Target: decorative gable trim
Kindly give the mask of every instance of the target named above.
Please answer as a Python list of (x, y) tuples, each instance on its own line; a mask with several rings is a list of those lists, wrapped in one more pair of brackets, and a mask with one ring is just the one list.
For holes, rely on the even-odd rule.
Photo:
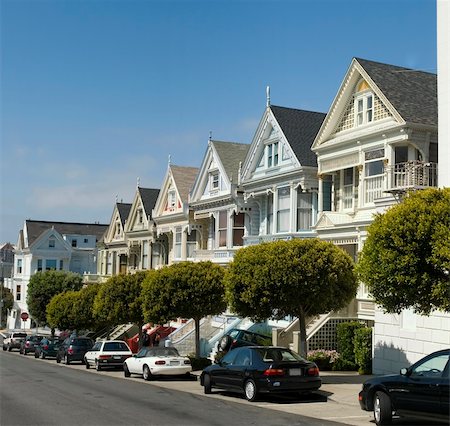
[(124, 239), (124, 227), (122, 227), (121, 217), (116, 204), (114, 208), (113, 214), (108, 229), (108, 231), (104, 239), (104, 243), (109, 243), (115, 241)]
[[(54, 239), (62, 246), (65, 251), (71, 252), (72, 248), (70, 244), (63, 237), (60, 233), (53, 228), (49, 228), (36, 238), (28, 248), (31, 251), (35, 250), (47, 240)], [(45, 249), (40, 249), (43, 250)]]
[(126, 233), (130, 232), (137, 231), (147, 230), (149, 226), (148, 222), (148, 218), (146, 216), (144, 206), (139, 191), (137, 187), (136, 192), (129, 215), (127, 220), (125, 224), (125, 228), (124, 232)]

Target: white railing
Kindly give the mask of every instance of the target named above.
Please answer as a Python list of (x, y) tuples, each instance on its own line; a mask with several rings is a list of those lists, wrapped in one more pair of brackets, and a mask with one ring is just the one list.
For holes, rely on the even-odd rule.
[(418, 161), (410, 161), (408, 162), (396, 164), (387, 168), (390, 178), (390, 185), (391, 189), (398, 188), (409, 188), (432, 187), (437, 187), (437, 164), (435, 163)]
[(384, 175), (379, 175), (377, 176), (369, 177), (365, 177), (364, 182), (364, 200), (365, 204), (369, 204), (374, 202), (374, 200), (381, 197), (383, 193), (383, 189)]

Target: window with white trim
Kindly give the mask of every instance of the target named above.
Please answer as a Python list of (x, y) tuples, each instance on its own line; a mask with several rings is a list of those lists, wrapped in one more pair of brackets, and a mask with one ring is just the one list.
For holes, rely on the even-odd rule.
[(297, 231), (302, 231), (309, 230), (312, 225), (313, 201), (313, 193), (309, 192), (304, 192), (300, 189), (298, 189), (297, 196)]
[(267, 199), (267, 206), (266, 211), (267, 223), (267, 227), (266, 232), (268, 235), (272, 234), (273, 230), (273, 193), (269, 193)]
[(373, 121), (373, 96), (371, 93), (368, 93), (357, 96), (355, 99), (355, 107), (356, 121), (355, 119), (356, 126), (367, 124)]
[(267, 159), (267, 167), (269, 168), (278, 166), (279, 156), (279, 142), (276, 142), (266, 145)]
[(16, 269), (18, 274), (21, 274), (22, 272), (22, 259), (17, 259), (17, 264)]
[(182, 236), (182, 229), (183, 228), (180, 227), (176, 228), (175, 241), (174, 253), (174, 257), (175, 259), (179, 259), (181, 258), (181, 254)]
[(172, 189), (168, 191), (168, 207), (171, 209), (175, 208), (176, 204), (176, 191), (173, 189)]
[(217, 191), (219, 188), (219, 174), (218, 172), (214, 172), (210, 174), (210, 191)]
[(245, 214), (243, 213), (239, 213), (234, 215), (233, 232), (233, 246), (243, 246), (243, 239), (245, 228)]
[(57, 268), (57, 260), (55, 259), (47, 259), (46, 262), (46, 271), (52, 270), (56, 270)]
[(373, 203), (375, 199), (380, 198), (383, 192), (384, 176), (384, 148), (374, 150), (365, 152), (364, 175), (364, 203)]
[(149, 263), (148, 265), (149, 259), (149, 242), (147, 241), (143, 241), (142, 246), (142, 269), (148, 269), (149, 267)]
[(219, 240), (219, 247), (226, 247), (227, 245), (227, 230), (228, 214), (226, 210), (219, 212), (219, 223), (218, 230), (219, 236), (218, 234)]
[(50, 239), (49, 242), (49, 243), (48, 247), (51, 248), (55, 248), (55, 241), (54, 239)]
[(38, 259), (37, 262), (37, 269), (38, 273), (40, 271), (42, 271), (43, 265), (42, 267), (43, 263), (42, 259)]
[(353, 198), (354, 172), (354, 168), (348, 168), (343, 170), (343, 180), (342, 203), (342, 208), (347, 210), (353, 208)]
[(20, 301), (21, 299), (21, 286), (22, 285), (18, 284), (16, 286), (16, 301)]
[(277, 212), (277, 232), (289, 232), (290, 214), (290, 187), (279, 188), (277, 193), (278, 197)]

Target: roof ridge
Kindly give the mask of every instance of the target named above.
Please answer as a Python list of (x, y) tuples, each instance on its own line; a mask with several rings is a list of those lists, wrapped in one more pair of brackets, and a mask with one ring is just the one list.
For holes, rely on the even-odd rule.
[(433, 75), (437, 75), (438, 74), (428, 71), (424, 71), (419, 69), (406, 67), (398, 65), (386, 63), (385, 62), (375, 61), (367, 59), (356, 57), (353, 58), (359, 62), (359, 63), (364, 62), (381, 65), (393, 68), (397, 68), (402, 70), (409, 71), (419, 72), (421, 73)]

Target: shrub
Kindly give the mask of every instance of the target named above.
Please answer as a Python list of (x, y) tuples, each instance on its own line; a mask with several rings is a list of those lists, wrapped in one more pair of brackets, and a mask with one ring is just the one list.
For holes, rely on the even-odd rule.
[(189, 358), (191, 362), (192, 370), (195, 371), (202, 370), (206, 367), (210, 365), (211, 365), (211, 360), (207, 358), (196, 358), (195, 355), (188, 355)]
[(355, 359), (354, 346), (354, 336), (355, 330), (365, 327), (365, 324), (355, 321), (350, 322), (346, 322), (338, 324), (336, 328), (337, 340), (337, 349), (340, 354), (341, 359), (343, 359), (355, 365), (356, 363)]
[(336, 360), (336, 361), (332, 366), (332, 370), (335, 371), (354, 371), (357, 369), (357, 365), (354, 363), (349, 361), (342, 358), (340, 358)]
[(320, 370), (325, 371), (332, 369), (334, 363), (338, 360), (340, 356), (338, 352), (334, 350), (327, 350), (320, 349), (314, 350), (308, 352), (307, 356), (307, 360), (311, 361), (316, 363)]
[(372, 374), (372, 329), (368, 327), (363, 327), (365, 328), (356, 329), (354, 335), (354, 351), (356, 364), (360, 367), (358, 370), (359, 374)]

